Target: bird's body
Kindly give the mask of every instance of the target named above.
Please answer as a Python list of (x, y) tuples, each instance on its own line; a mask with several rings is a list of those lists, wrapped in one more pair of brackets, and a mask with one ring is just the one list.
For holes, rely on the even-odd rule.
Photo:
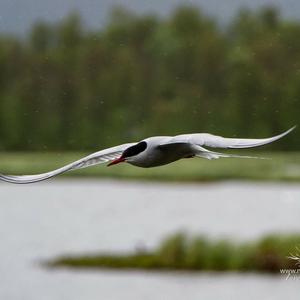
[(124, 162), (126, 162), (134, 166), (145, 168), (155, 167), (165, 165), (184, 158), (199, 157), (210, 159), (216, 159), (222, 157), (235, 157), (250, 158), (247, 156), (242, 156), (215, 152), (207, 149), (204, 147), (238, 149), (255, 147), (271, 143), (281, 138), (290, 132), (296, 127), (294, 127), (279, 135), (273, 137), (261, 139), (248, 139), (226, 138), (205, 133), (186, 134), (174, 136), (160, 136), (150, 137), (136, 143), (130, 143), (124, 144), (99, 151), (51, 172), (35, 175), (25, 175), (21, 176), (5, 175), (0, 174), (0, 180), (20, 184), (38, 182), (68, 171), (83, 168), (102, 163), (109, 162), (108, 166)]
[(168, 164), (183, 158), (193, 156), (194, 154), (193, 145), (187, 143), (165, 144), (166, 142), (170, 141), (172, 137), (162, 136), (155, 137), (151, 137), (144, 140), (143, 141), (147, 143), (147, 149), (132, 157), (130, 157), (125, 161), (130, 164), (138, 167), (147, 168), (160, 166)]

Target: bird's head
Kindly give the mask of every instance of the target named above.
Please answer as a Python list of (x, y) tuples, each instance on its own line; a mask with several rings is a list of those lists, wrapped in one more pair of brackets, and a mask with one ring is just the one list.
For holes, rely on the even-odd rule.
[(126, 160), (132, 157), (136, 156), (145, 150), (146, 150), (147, 146), (147, 143), (144, 141), (142, 141), (138, 143), (130, 147), (129, 147), (125, 150), (123, 152), (120, 157), (115, 159), (108, 164), (107, 166), (109, 166), (117, 164), (122, 162), (126, 162)]

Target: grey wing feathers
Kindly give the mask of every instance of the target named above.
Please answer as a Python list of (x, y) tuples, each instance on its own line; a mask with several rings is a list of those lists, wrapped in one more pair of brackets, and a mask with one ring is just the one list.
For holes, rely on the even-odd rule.
[(281, 138), (286, 135), (293, 130), (297, 126), (295, 126), (279, 135), (268, 138), (256, 139), (248, 139), (230, 138), (226, 138), (219, 136), (212, 135), (207, 133), (191, 134), (182, 135), (176, 136), (169, 141), (169, 143), (174, 142), (184, 142), (196, 145), (203, 146), (218, 148), (232, 148), (230, 149), (247, 148), (256, 147), (271, 143)]
[(90, 166), (107, 162), (119, 157), (126, 148), (135, 144), (133, 142), (125, 144), (103, 150), (99, 151), (58, 169), (48, 172), (40, 174), (34, 175), (22, 175), (18, 176), (12, 175), (6, 175), (0, 174), (0, 180), (12, 183), (21, 184), (33, 183), (47, 179), (63, 173), (68, 171), (73, 170), (89, 167)]

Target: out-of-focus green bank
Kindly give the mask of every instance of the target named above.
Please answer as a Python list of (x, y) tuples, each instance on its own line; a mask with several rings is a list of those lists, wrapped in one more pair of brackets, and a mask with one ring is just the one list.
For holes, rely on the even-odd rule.
[[(69, 172), (59, 177), (61, 178), (66, 176), (79, 177), (94, 177), (142, 180), (173, 181), (188, 182), (197, 182), (221, 180), (248, 180), (287, 181), (296, 181), (300, 180), (300, 152), (252, 152), (236, 151), (230, 153), (235, 153), (247, 155), (252, 155), (267, 158), (265, 159), (252, 159), (224, 158), (211, 161), (199, 158), (190, 159), (186, 159), (161, 167), (146, 169), (139, 168), (124, 164), (107, 168), (105, 164)], [(88, 153), (32, 153), (0, 153), (0, 173), (7, 174), (33, 174), (46, 172), (62, 166), (81, 158)]]
[(101, 254), (74, 256), (67, 256), (61, 257), (47, 263), (48, 266), (53, 267), (90, 268), (136, 269), (151, 270), (179, 270), (202, 271), (254, 271), (280, 273), (284, 273), (284, 269), (294, 270), (297, 271), (297, 265), (300, 261), (300, 251), (297, 247), (300, 243), (300, 235), (295, 234), (287, 235), (269, 235), (257, 241), (238, 243), (240, 244), (224, 240), (212, 241), (200, 236), (192, 238), (184, 234), (180, 233), (165, 239), (156, 250), (150, 251), (139, 249), (136, 253), (130, 254)]

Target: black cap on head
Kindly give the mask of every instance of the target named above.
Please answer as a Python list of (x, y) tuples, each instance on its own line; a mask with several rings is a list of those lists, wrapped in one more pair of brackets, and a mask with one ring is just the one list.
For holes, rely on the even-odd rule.
[(142, 152), (147, 148), (147, 143), (145, 141), (141, 141), (143, 142), (140, 142), (135, 145), (128, 148), (122, 153), (122, 157), (124, 158), (133, 156), (137, 155)]

